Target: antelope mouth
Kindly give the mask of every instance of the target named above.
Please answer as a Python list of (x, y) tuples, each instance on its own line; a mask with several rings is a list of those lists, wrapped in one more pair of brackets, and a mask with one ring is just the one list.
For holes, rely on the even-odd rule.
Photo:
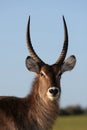
[(59, 93), (59, 88), (55, 87), (50, 87), (47, 92), (47, 95), (48, 97), (51, 101), (56, 100), (57, 100), (60, 94)]

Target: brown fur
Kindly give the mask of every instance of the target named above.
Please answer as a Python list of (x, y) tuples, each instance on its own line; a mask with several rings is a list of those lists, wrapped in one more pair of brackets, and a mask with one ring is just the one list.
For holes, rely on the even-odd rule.
[(40, 97), (38, 93), (38, 85), (37, 79), (38, 81), (37, 77), (34, 82), (33, 87), (31, 94), (24, 98), (10, 97), (1, 97), (0, 100), (0, 130), (47, 130), (51, 128), (55, 120), (58, 115), (58, 105), (56, 101), (52, 102), (48, 100), (47, 102), (43, 101)]
[(27, 29), (27, 45), (31, 56), (28, 56), (26, 59), (26, 66), (28, 70), (36, 73), (37, 75), (33, 83), (30, 95), (29, 95), (24, 98), (11, 97), (1, 96), (0, 99), (0, 130), (50, 130), (52, 127), (58, 115), (59, 111), (59, 102), (61, 91), (60, 83), (61, 75), (66, 71), (72, 70), (74, 67), (76, 62), (76, 58), (73, 55), (64, 61), (67, 52), (68, 44), (68, 35), (66, 23), (64, 17), (63, 18), (65, 36), (63, 48), (61, 53), (56, 63), (52, 65), (45, 64), (37, 55), (34, 50), (31, 43), (29, 29), (28, 29), (30, 26), (30, 16), (29, 19)]

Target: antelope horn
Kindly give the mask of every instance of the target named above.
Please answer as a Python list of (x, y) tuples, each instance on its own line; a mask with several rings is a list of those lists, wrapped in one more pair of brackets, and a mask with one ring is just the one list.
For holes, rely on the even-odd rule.
[(30, 55), (35, 61), (39, 63), (44, 64), (44, 63), (38, 56), (34, 50), (31, 42), (30, 33), (30, 15), (29, 18), (27, 26), (27, 33), (26, 34), (27, 46), (30, 53)]
[(62, 64), (66, 56), (68, 48), (68, 32), (66, 22), (64, 17), (63, 15), (63, 19), (64, 29), (64, 43), (62, 51), (58, 59), (55, 64), (59, 64), (58, 63)]

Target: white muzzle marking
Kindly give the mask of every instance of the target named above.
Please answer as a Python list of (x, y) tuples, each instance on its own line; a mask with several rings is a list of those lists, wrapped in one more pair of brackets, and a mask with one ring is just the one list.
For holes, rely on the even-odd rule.
[(57, 100), (59, 96), (59, 88), (55, 87), (50, 87), (47, 92), (47, 95), (49, 99), (53, 101), (53, 100)]

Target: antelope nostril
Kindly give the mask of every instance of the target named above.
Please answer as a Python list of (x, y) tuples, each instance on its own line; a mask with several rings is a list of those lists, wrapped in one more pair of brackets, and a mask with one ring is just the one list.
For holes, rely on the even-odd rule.
[(50, 88), (49, 91), (51, 94), (56, 95), (58, 94), (58, 89), (56, 88)]
[(49, 92), (52, 93), (55, 91), (52, 89), (50, 89)]

